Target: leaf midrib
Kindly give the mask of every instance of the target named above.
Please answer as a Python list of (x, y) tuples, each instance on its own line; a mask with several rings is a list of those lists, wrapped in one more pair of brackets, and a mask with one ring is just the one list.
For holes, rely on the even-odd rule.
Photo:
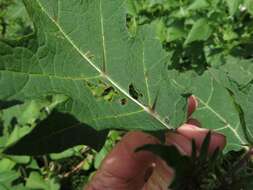
[[(41, 10), (51, 21), (57, 27), (59, 31), (63, 36), (78, 53), (81, 57), (89, 63), (101, 76), (102, 77), (108, 81), (119, 91), (132, 101), (139, 106), (147, 113), (159, 122), (165, 127), (170, 130), (174, 128), (173, 127), (169, 125), (162, 119), (160, 115), (153, 110), (151, 108), (144, 105), (142, 103), (135, 99), (119, 85), (114, 81), (105, 73), (98, 67), (92, 62), (92, 60), (87, 57), (72, 40), (64, 31), (62, 27), (53, 19), (42, 5), (39, 0), (36, 0), (37, 3)], [(104, 53), (107, 51), (103, 50), (103, 54)], [(100, 10), (101, 11), (102, 11), (102, 6)], [(100, 4), (101, 2), (101, 0), (100, 0)], [(104, 37), (103, 40), (105, 40)], [(101, 12), (99, 13), (102, 14)]]

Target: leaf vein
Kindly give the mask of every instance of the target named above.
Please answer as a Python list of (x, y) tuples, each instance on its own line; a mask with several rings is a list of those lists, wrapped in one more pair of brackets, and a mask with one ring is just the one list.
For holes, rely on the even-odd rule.
[(23, 75), (27, 75), (33, 77), (41, 77), (54, 78), (64, 80), (68, 80), (77, 81), (88, 80), (101, 78), (101, 76), (100, 75), (96, 75), (91, 77), (68, 77), (53, 75), (44, 74), (34, 73), (30, 73), (22, 72), (11, 70), (0, 70), (0, 72), (7, 72)]
[(92, 62), (92, 60), (87, 57), (72, 40), (64, 31), (62, 27), (52, 18), (38, 0), (36, 0), (37, 3), (41, 9), (41, 10), (51, 21), (51, 22), (55, 24), (55, 25), (65, 38), (73, 47), (78, 53), (81, 57), (82, 57), (103, 77), (107, 80), (117, 89), (123, 94), (139, 106), (146, 112), (149, 114), (158, 121), (165, 127), (171, 130), (173, 127), (169, 125), (162, 119), (160, 115), (156, 114), (155, 115), (151, 109), (150, 111), (150, 108), (142, 104), (142, 103), (135, 99), (119, 85), (113, 80), (97, 66)]
[(120, 114), (116, 115), (109, 115), (105, 117), (95, 118), (93, 118), (93, 120), (97, 120), (112, 119), (116, 119), (122, 117), (126, 117), (141, 113), (145, 112), (143, 111), (145, 110), (137, 110), (137, 111), (125, 113)]

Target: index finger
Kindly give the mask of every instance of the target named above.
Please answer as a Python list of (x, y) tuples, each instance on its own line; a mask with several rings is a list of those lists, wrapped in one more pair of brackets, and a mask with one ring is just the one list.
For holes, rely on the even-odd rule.
[[(210, 130), (205, 128), (201, 128), (195, 125), (191, 124), (185, 124), (183, 125), (177, 129), (177, 132), (185, 137), (190, 140), (194, 140), (198, 149), (200, 149), (201, 145), (202, 145), (204, 140), (206, 136)], [(224, 149), (224, 148), (226, 144), (226, 140), (225, 136), (221, 134), (216, 132), (212, 132), (209, 147), (209, 151), (210, 155), (212, 153), (218, 148), (221, 150)]]

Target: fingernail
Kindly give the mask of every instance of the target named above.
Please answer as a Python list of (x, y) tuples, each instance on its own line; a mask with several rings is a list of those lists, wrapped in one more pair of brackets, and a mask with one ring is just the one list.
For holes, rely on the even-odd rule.
[(189, 131), (200, 131), (203, 132), (201, 131), (205, 132), (209, 131), (209, 129), (203, 128), (201, 128), (195, 125), (191, 124), (183, 124), (182, 126), (178, 128), (178, 130)]
[(188, 116), (189, 117), (190, 117), (194, 111), (195, 111), (198, 106), (198, 102), (195, 96), (193, 95), (191, 95), (188, 99), (188, 114), (187, 112)]
[(191, 95), (188, 100), (188, 101), (192, 101), (192, 102), (194, 105), (196, 109), (198, 106), (198, 101), (196, 97), (197, 96)]
[(192, 118), (189, 118), (186, 123), (187, 124), (194, 125), (198, 127), (202, 127), (200, 122), (196, 119)]

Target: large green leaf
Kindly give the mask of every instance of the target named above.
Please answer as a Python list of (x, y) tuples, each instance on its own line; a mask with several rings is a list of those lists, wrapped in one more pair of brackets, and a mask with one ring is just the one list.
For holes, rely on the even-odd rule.
[(247, 94), (243, 96), (239, 97), (239, 100), (241, 101), (238, 101), (242, 107), (242, 110), (245, 122), (244, 125), (245, 125), (244, 128), (246, 136), (248, 140), (252, 145), (253, 141), (253, 107), (253, 86), (251, 86), (251, 87)]
[(220, 77), (227, 79), (225, 73), (220, 70), (210, 69), (201, 76), (199, 76), (192, 72), (182, 75), (177, 75), (174, 80), (175, 85), (188, 91), (194, 94), (199, 102), (199, 106), (193, 117), (197, 118), (201, 123), (203, 127), (208, 128), (221, 133), (225, 134), (227, 138), (227, 143), (226, 150), (236, 149), (240, 148), (248, 142), (245, 138), (245, 134), (243, 130), (238, 112), (231, 95), (224, 85), (226, 83), (222, 83), (217, 79)]
[[(150, 28), (140, 28), (136, 37), (132, 38), (128, 33), (125, 21), (125, 1), (121, 0), (115, 1), (96, 0), (92, 1), (73, 1), (63, 0), (59, 1), (49, 0), (24, 0), (25, 4), (36, 28), (36, 38), (30, 41), (37, 41), (37, 46), (21, 47), (12, 47), (6, 43), (0, 43), (0, 88), (5, 90), (0, 92), (0, 98), (6, 100), (22, 100), (43, 97), (49, 94), (65, 94), (70, 100), (61, 110), (75, 115), (77, 119), (97, 129), (110, 128), (140, 129), (151, 130), (176, 127), (185, 120), (185, 106), (186, 98), (180, 95), (184, 92), (173, 86), (166, 70), (169, 59), (169, 55), (163, 49)], [(100, 88), (105, 88), (101, 93), (94, 89)], [(110, 98), (105, 98), (109, 93), (113, 93)]]
[(252, 81), (253, 79), (253, 59), (242, 59), (229, 56), (229, 57), (226, 58), (226, 64), (219, 68), (224, 72), (228, 74), (227, 75), (230, 79), (234, 81), (238, 84), (242, 86), (246, 85)]
[[(229, 110), (229, 114), (231, 114), (231, 118), (228, 118), (228, 121), (233, 121), (238, 120), (236, 127), (234, 125), (234, 131), (237, 133), (238, 141), (241, 136), (241, 145), (253, 144), (253, 128), (252, 124), (253, 106), (253, 87), (252, 83), (253, 79), (253, 73), (252, 60), (245, 60), (237, 59), (230, 57), (227, 58), (228, 64), (224, 65), (218, 70), (214, 69), (210, 69), (210, 73), (211, 73), (215, 81), (221, 85), (230, 94), (230, 98), (234, 105), (234, 107), (237, 113), (236, 117), (232, 118), (233, 111), (234, 109), (225, 109)], [(222, 101), (222, 106), (227, 105), (226, 101)], [(225, 113), (225, 110), (222, 111)]]
[[(68, 101), (57, 110), (71, 114), (81, 122), (100, 130), (107, 128), (159, 130), (166, 127), (170, 129), (179, 126), (186, 118), (185, 108), (186, 104), (186, 94), (193, 93), (201, 104), (195, 115), (202, 122), (203, 126), (225, 134), (228, 140), (228, 149), (239, 148), (249, 142), (245, 139), (246, 134), (241, 122), (241, 118), (229, 91), (217, 78), (215, 71), (211, 69), (198, 76), (195, 72), (178, 73), (174, 70), (168, 70), (171, 54), (164, 51), (159, 41), (155, 36), (152, 27), (138, 27), (135, 36), (129, 34), (126, 23), (125, 1), (121, 0), (115, 1), (96, 0), (90, 1), (71, 1), (63, 0), (56, 2), (52, 0), (24, 0), (26, 6), (35, 26), (36, 35), (31, 35), (29, 41), (26, 37), (26, 43), (0, 42), (0, 87), (5, 90), (0, 92), (0, 98), (5, 101), (17, 100), (21, 101), (29, 99), (39, 98), (54, 94), (60, 94), (68, 97)], [(196, 41), (208, 39), (212, 30), (207, 20), (201, 18), (195, 22), (185, 42), (186, 44)], [(227, 74), (235, 80), (247, 82), (251, 80), (251, 72), (239, 78), (234, 70), (234, 64), (230, 65), (219, 70), (218, 75), (227, 79)]]

